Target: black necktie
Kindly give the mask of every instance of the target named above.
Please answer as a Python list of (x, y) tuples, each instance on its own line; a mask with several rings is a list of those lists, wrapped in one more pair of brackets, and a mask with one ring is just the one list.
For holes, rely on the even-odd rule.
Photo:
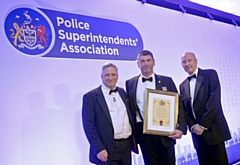
[(114, 90), (110, 90), (109, 93), (110, 96), (111, 94), (112, 93), (116, 93), (118, 90), (117, 86)]
[(196, 74), (193, 75), (188, 77), (187, 77), (190, 82), (192, 78), (196, 78)]
[(148, 78), (146, 78), (142, 77), (142, 82), (148, 81), (152, 82), (153, 80), (153, 78), (152, 77)]

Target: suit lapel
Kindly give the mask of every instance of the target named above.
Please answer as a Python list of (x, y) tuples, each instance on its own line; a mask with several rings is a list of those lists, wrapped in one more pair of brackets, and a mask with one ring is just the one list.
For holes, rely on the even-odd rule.
[(102, 109), (110, 123), (112, 124), (112, 121), (110, 116), (109, 109), (105, 100), (104, 96), (102, 92), (101, 87), (97, 88), (99, 89), (99, 91), (96, 95), (96, 97)]
[(193, 114), (191, 103), (190, 88), (190, 84), (188, 79), (187, 79), (183, 82), (182, 86), (183, 84), (183, 88), (181, 89), (185, 90), (183, 92), (184, 96), (184, 100), (183, 100), (186, 107), (187, 107), (186, 109), (191, 117), (192, 118), (194, 119), (195, 118)]
[(140, 75), (136, 77), (133, 81), (133, 82), (131, 90), (133, 91), (128, 92), (134, 96), (129, 96), (134, 99), (134, 101), (133, 99), (134, 103), (138, 102), (136, 100), (137, 96), (136, 98), (137, 88), (138, 80)]
[[(128, 106), (127, 102), (126, 98), (127, 100), (126, 94), (123, 93), (125, 92), (121, 89), (118, 90), (118, 91), (121, 98), (126, 108), (126, 110), (128, 114), (129, 117), (130, 115), (129, 106)], [(132, 123), (130, 116), (129, 118), (131, 123)]]
[(155, 84), (156, 88), (154, 89), (161, 90), (162, 90), (162, 85), (161, 80), (162, 82), (161, 77), (161, 76), (154, 74), (155, 76)]
[(199, 69), (198, 73), (199, 72), (197, 77), (196, 82), (194, 94), (194, 99), (193, 102), (196, 98), (196, 96), (197, 96), (199, 91), (204, 78), (204, 75), (203, 77), (202, 73), (200, 69)]
[(123, 94), (123, 90), (119, 89), (118, 92), (120, 96), (126, 107), (127, 107), (126, 98), (124, 92)]
[(184, 93), (186, 94), (186, 98), (190, 98), (190, 85), (188, 80), (186, 79), (183, 85), (183, 89), (185, 89), (185, 92)]

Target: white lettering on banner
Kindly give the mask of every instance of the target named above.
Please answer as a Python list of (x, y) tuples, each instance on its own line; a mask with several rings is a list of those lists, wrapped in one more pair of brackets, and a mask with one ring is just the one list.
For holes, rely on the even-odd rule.
[(83, 34), (70, 32), (66, 32), (63, 30), (58, 30), (59, 38), (63, 40), (65, 39), (70, 40), (74, 42), (80, 41), (87, 42), (92, 42), (108, 44), (124, 45), (131, 46), (137, 46), (138, 39), (126, 38), (121, 38), (118, 36), (113, 37), (109, 36), (102, 36), (101, 34), (95, 35), (94, 35), (91, 33), (87, 34)]
[(117, 48), (110, 48), (106, 46), (102, 46), (96, 47), (95, 45), (87, 46), (71, 45), (65, 45), (67, 44), (63, 42), (61, 46), (60, 52), (75, 53), (81, 53), (86, 54), (84, 53), (90, 54), (107, 55), (113, 55), (118, 56), (119, 54), (119, 52)]
[(77, 19), (73, 19), (73, 18), (70, 20), (65, 20), (61, 17), (56, 17), (57, 19), (57, 25), (59, 26), (63, 25), (68, 28), (82, 29), (83, 31), (83, 29), (88, 30), (90, 29), (90, 27), (89, 23), (85, 22), (78, 21)]

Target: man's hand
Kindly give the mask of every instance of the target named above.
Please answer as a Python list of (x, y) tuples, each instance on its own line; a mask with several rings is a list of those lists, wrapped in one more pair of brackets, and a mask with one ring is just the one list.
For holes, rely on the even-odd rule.
[(181, 139), (181, 138), (183, 134), (183, 132), (179, 130), (174, 130), (174, 131), (169, 133), (168, 135), (170, 135), (167, 137), (174, 139)]
[(195, 124), (192, 128), (192, 132), (193, 132), (198, 135), (202, 135), (202, 134), (204, 130), (205, 129), (200, 126), (201, 125)]
[(106, 150), (105, 149), (101, 151), (97, 154), (97, 158), (103, 162), (107, 162), (108, 158), (108, 154)]

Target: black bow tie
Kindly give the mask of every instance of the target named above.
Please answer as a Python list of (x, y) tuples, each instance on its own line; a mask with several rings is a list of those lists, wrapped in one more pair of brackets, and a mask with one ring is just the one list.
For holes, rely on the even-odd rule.
[(142, 77), (142, 82), (148, 81), (152, 82), (153, 80), (153, 78), (152, 77), (148, 78), (146, 78)]
[(112, 93), (116, 93), (118, 90), (117, 86), (114, 90), (110, 90), (109, 93), (110, 96), (111, 94)]
[(193, 75), (188, 77), (187, 77), (190, 82), (192, 78), (196, 78), (196, 74)]

